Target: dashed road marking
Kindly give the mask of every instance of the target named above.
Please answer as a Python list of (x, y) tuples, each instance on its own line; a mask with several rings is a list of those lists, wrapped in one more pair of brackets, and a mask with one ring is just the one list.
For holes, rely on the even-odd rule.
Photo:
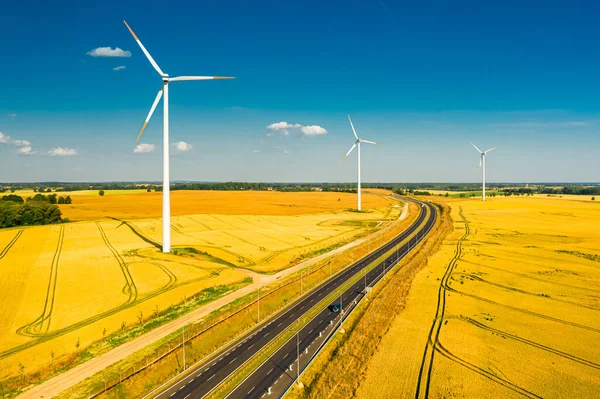
[(207, 381), (209, 381), (216, 375), (214, 374), (210, 377), (209, 377)]

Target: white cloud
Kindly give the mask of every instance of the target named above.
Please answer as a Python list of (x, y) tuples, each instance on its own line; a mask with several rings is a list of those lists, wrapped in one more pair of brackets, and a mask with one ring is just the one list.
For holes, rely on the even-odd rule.
[(181, 142), (173, 143), (173, 146), (180, 152), (187, 152), (191, 150), (192, 149), (192, 145), (187, 143), (183, 141), (179, 141)]
[(16, 118), (17, 116), (17, 114), (15, 113), (10, 113), (8, 114), (9, 118)]
[(20, 147), (24, 147), (31, 146), (31, 142), (30, 142), (26, 140), (14, 140), (13, 143), (15, 146)]
[(72, 156), (77, 155), (77, 151), (75, 149), (63, 148), (59, 146), (59, 147), (51, 149), (48, 153), (51, 156)]
[(32, 151), (32, 147), (28, 145), (29, 146), (24, 146), (20, 147), (17, 151), (20, 155), (32, 155), (36, 154), (36, 151)]
[(326, 129), (320, 126), (316, 125), (313, 125), (309, 126), (305, 126), (301, 127), (301, 131), (306, 135), (322, 135), (327, 133)]
[(298, 128), (302, 126), (299, 124), (290, 124), (284, 121), (280, 121), (282, 122), (273, 123), (267, 126), (267, 129), (272, 130), (280, 130), (294, 128)]
[(273, 123), (267, 126), (267, 130), (271, 131), (266, 134), (270, 137), (274, 136), (277, 131), (286, 136), (290, 135), (289, 134), (289, 129), (299, 129), (302, 134), (311, 136), (318, 135), (322, 135), (327, 133), (326, 129), (320, 126), (316, 125), (312, 125), (306, 126), (299, 124), (291, 124), (282, 120), (281, 122)]
[(290, 151), (288, 150), (283, 150), (283, 152), (281, 153), (286, 154), (290, 154)]
[(9, 143), (10, 138), (11, 137), (4, 134), (5, 133), (0, 132), (0, 143), (7, 144)]
[(149, 153), (154, 151), (156, 147), (156, 145), (152, 144), (147, 144), (143, 143), (138, 145), (134, 148), (133, 153)]
[(255, 149), (251, 151), (254, 153), (258, 153), (261, 151), (257, 149)]
[(117, 71), (126, 69), (126, 66), (122, 65), (120, 66), (116, 66), (118, 67), (113, 68), (113, 71)]
[(113, 49), (110, 47), (99, 47), (90, 51), (86, 54), (93, 57), (131, 57), (131, 51), (125, 51), (117, 47)]

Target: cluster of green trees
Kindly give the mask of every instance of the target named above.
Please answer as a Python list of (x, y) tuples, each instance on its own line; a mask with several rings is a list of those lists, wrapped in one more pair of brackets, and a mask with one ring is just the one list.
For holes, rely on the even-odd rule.
[(51, 224), (60, 223), (68, 219), (62, 219), (62, 214), (59, 207), (46, 201), (39, 201), (33, 200), (25, 202), (22, 198), (19, 201), (14, 198), (5, 198), (8, 197), (19, 197), (12, 195), (10, 196), (3, 196), (0, 202), (0, 228), (19, 226), (25, 226)]
[[(37, 202), (47, 202), (50, 204), (72, 204), (72, 200), (70, 196), (62, 196), (58, 197), (57, 194), (52, 194), (46, 195), (38, 193), (32, 197), (27, 197), (26, 202), (34, 201)], [(22, 203), (22, 198), (16, 195), (12, 195), (13, 197), (17, 197), (21, 198)]]

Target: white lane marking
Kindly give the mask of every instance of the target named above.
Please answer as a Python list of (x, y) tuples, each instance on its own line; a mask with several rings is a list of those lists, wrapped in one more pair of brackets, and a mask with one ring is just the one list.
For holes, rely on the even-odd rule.
[(189, 394), (185, 396), (184, 399), (186, 399), (191, 395)]
[(253, 344), (249, 346), (248, 349), (249, 349), (255, 345)]
[(248, 395), (249, 394), (255, 389), (255, 387), (251, 387), (253, 388), (249, 390), (251, 391), (248, 391)]
[(199, 373), (197, 376), (197, 378), (201, 376), (202, 373)]
[(188, 383), (188, 384), (193, 382), (194, 380), (194, 378), (192, 378)]
[(312, 328), (309, 332), (309, 335), (315, 330), (313, 329)]
[(269, 371), (267, 374), (268, 375), (275, 369), (273, 368), (270, 370)]
[(173, 392), (170, 396), (171, 397), (173, 397), (176, 393), (177, 392)]
[(269, 332), (268, 332), (263, 336), (267, 337), (269, 334)]
[(284, 359), (290, 354), (288, 353), (287, 352), (283, 358)]
[(276, 326), (278, 327), (283, 323), (281, 322)]
[(233, 359), (228, 363), (230, 364), (237, 359), (237, 357)]
[(207, 381), (209, 381), (216, 375), (214, 374), (210, 377), (209, 377)]
[(187, 385), (183, 385), (179, 390), (185, 389), (183, 388)]

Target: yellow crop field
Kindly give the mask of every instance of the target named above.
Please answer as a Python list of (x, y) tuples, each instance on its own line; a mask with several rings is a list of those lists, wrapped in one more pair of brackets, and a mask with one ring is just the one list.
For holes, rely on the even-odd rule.
[(600, 391), (600, 301), (600, 203), (570, 199), (540, 197), (494, 198), (484, 203), (477, 199), (451, 200), (454, 231), (413, 282), (406, 308), (394, 321), (368, 365), (366, 375), (357, 396), (367, 398), (389, 397), (408, 398), (468, 397), (473, 398), (522, 397), (567, 398), (598, 398)]
[[(174, 192), (172, 202), (180, 204), (171, 220), (173, 254), (164, 254), (159, 250), (161, 239), (161, 219), (146, 216), (160, 214), (160, 193), (143, 193), (102, 196), (79, 195), (73, 205), (64, 207), (65, 216), (80, 215), (83, 221), (54, 225), (4, 229), (0, 231), (0, 381), (21, 372), (28, 374), (74, 354), (113, 333), (150, 319), (152, 315), (178, 304), (207, 288), (238, 283), (261, 272), (273, 272), (347, 242), (399, 216), (401, 208), (382, 192), (364, 195), (365, 212), (347, 211), (357, 196), (348, 194), (321, 193), (221, 192)], [(204, 213), (213, 210), (221, 213)]]
[[(171, 215), (208, 214), (254, 215), (297, 215), (348, 210), (356, 207), (356, 195), (348, 193), (314, 192), (239, 191), (178, 191), (171, 191)], [(60, 205), (63, 215), (71, 220), (94, 220), (105, 217), (126, 218), (157, 218), (161, 216), (162, 192), (148, 192), (121, 194), (115, 191), (111, 196), (99, 197), (95, 191), (87, 195), (80, 195), (74, 200), (72, 205)], [(363, 193), (362, 203), (364, 208), (386, 207), (390, 202), (379, 194)]]

